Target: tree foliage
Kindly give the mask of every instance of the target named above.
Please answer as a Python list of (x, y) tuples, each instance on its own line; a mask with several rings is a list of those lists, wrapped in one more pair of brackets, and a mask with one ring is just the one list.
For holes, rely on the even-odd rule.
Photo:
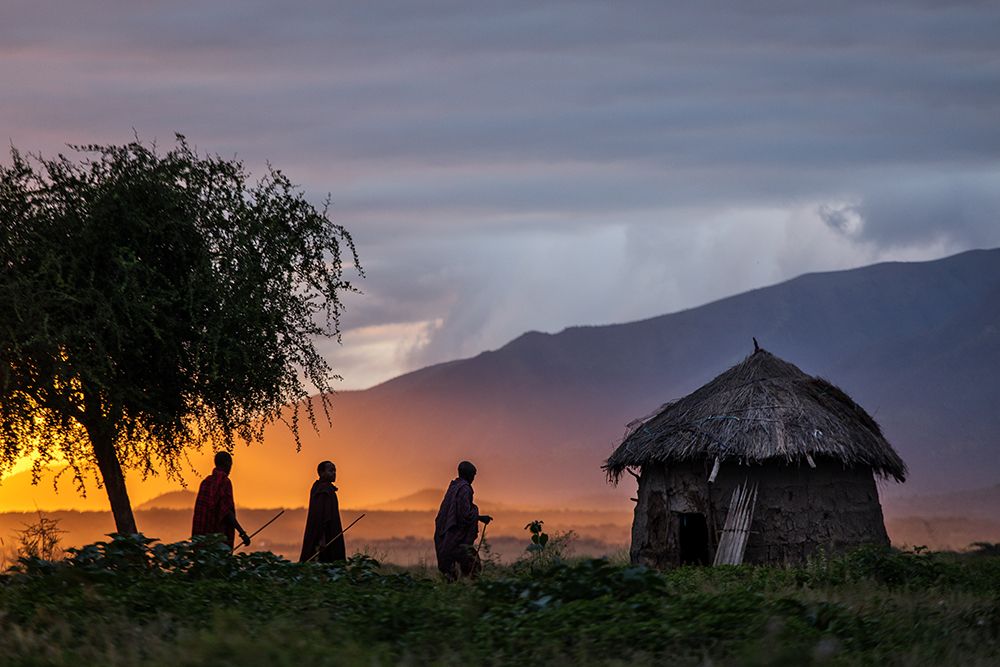
[(329, 221), (327, 204), (318, 211), (282, 172), (272, 168), (254, 183), (241, 161), (199, 155), (179, 134), (174, 147), (164, 154), (138, 141), (121, 146), (73, 146), (73, 157), (26, 156), (12, 148), (10, 166), (0, 166), (0, 422), (0, 473), (25, 454), (37, 455), (36, 466), (65, 459), (81, 486), (84, 473), (96, 467), (107, 490), (120, 532), (135, 532), (121, 469), (177, 473), (182, 452), (204, 444), (230, 451), (237, 441), (260, 442), (266, 424), (284, 418), (298, 439), (300, 409), (315, 423), (309, 391), (320, 392), (324, 410), (335, 374), (314, 343), (321, 337), (338, 337), (343, 293), (355, 290), (344, 274), (353, 267), (361, 275), (354, 243), (346, 229)]

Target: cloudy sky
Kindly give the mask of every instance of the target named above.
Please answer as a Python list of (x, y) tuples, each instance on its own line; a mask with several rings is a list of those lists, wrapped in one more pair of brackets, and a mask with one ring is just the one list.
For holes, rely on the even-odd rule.
[(317, 204), (330, 192), (334, 218), (354, 233), (365, 269), (364, 296), (351, 299), (342, 346), (326, 346), (348, 389), (368, 386), (406, 370), (500, 346), (526, 330), (556, 331), (568, 325), (619, 322), (665, 313), (811, 271), (847, 268), (887, 259), (923, 259), (1000, 243), (1000, 7), (997, 3), (749, 2), (507, 2), (157, 1), (5, 0), (0, 5), (0, 133), (21, 150), (54, 153), (65, 143), (126, 142), (133, 133), (166, 146), (179, 131), (202, 151), (240, 157), (256, 172), (267, 160), (290, 175)]

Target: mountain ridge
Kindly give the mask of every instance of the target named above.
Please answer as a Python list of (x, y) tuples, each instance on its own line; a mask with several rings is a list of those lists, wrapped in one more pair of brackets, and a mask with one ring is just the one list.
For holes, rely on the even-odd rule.
[[(884, 262), (856, 269), (811, 273), (690, 308), (633, 322), (568, 327), (557, 333), (527, 332), (497, 349), (412, 371), (365, 390), (338, 392), (333, 398), (333, 428), (321, 420), (319, 433), (303, 428), (301, 453), (282, 425), (267, 428), (264, 447), (236, 448), (233, 478), (238, 502), (255, 507), (304, 506), (318, 460), (335, 460), (342, 507), (364, 507), (398, 497), (401, 489), (447, 488), (459, 460), (470, 459), (478, 465), (477, 496), (513, 506), (558, 507), (584, 496), (597, 505), (630, 509), (631, 479), (618, 488), (608, 486), (600, 466), (623, 435), (626, 423), (696, 389), (752, 352), (753, 335), (772, 353), (842, 388), (875, 417), (912, 472), (906, 486), (883, 486), (883, 495), (925, 495), (993, 485), (1000, 481), (1000, 380), (995, 376), (1000, 364), (1000, 249), (975, 250), (928, 262)], [(198, 456), (189, 484), (212, 470), (207, 454)]]
[[(756, 336), (765, 347), (811, 374), (823, 376), (844, 389), (888, 426), (889, 439), (903, 448), (905, 458), (914, 459), (918, 491), (935, 491), (929, 471), (939, 467), (926, 455), (932, 444), (903, 423), (912, 418), (951, 441), (946, 449), (974, 449), (980, 462), (985, 464), (983, 439), (1000, 433), (1000, 424), (979, 405), (972, 421), (954, 405), (955, 393), (976, 404), (971, 377), (981, 380), (976, 370), (1000, 359), (997, 331), (1000, 321), (995, 295), (1000, 294), (1000, 249), (969, 251), (929, 262), (884, 262), (855, 269), (808, 273), (772, 286), (757, 288), (699, 306), (632, 322), (568, 327), (557, 333), (527, 332), (495, 350), (414, 371), (366, 390), (366, 401), (414, 401), (441, 410), (441, 399), (456, 406), (472, 401), (476, 415), (486, 426), (496, 424), (499, 405), (536, 426), (546, 415), (568, 415), (576, 405), (584, 421), (603, 433), (608, 450), (628, 421), (700, 386), (751, 352), (750, 336)], [(976, 388), (979, 404), (995, 401), (1000, 393), (994, 380)], [(984, 485), (996, 479), (996, 464), (968, 483)], [(963, 474), (942, 478), (938, 491), (961, 486)], [(544, 394), (545, 409), (516, 395), (533, 392)], [(538, 438), (551, 436), (551, 430), (539, 425)], [(934, 385), (948, 386), (953, 391), (935, 392)], [(598, 402), (599, 419), (590, 414)], [(958, 363), (958, 375), (946, 367)], [(937, 423), (926, 417), (939, 413)]]

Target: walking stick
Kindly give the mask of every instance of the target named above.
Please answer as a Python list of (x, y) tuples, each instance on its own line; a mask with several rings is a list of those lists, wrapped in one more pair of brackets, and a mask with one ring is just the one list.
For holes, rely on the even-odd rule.
[(485, 537), (486, 531), (488, 524), (484, 524), (479, 543), (476, 548), (477, 554), (481, 550)]
[(328, 541), (328, 542), (321, 547), (317, 549), (315, 553), (304, 562), (310, 562), (317, 558), (319, 554), (337, 539), (343, 535), (354, 525), (367, 515), (363, 513), (358, 517), (339, 533)]
[(486, 532), (488, 524), (484, 523), (479, 542), (474, 548), (475, 550), (475, 562), (473, 563), (470, 575), (474, 578), (482, 572), (483, 568), (483, 560), (480, 554), (484, 544)]
[[(268, 526), (284, 514), (285, 510), (281, 510), (280, 512), (262, 526), (256, 531), (247, 537), (252, 538), (262, 531)], [(245, 545), (242, 543), (233, 548), (233, 553)]]

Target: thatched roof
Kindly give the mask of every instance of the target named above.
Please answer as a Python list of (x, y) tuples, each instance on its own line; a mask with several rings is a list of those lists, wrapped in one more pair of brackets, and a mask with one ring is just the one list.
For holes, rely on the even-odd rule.
[(667, 404), (652, 416), (632, 423), (626, 436), (604, 466), (611, 480), (616, 482), (626, 468), (658, 463), (706, 459), (747, 463), (775, 459), (804, 463), (833, 458), (848, 466), (870, 466), (879, 475), (904, 481), (907, 467), (885, 438), (875, 420), (844, 392), (825, 380), (807, 375), (796, 366), (760, 349), (688, 396)]

